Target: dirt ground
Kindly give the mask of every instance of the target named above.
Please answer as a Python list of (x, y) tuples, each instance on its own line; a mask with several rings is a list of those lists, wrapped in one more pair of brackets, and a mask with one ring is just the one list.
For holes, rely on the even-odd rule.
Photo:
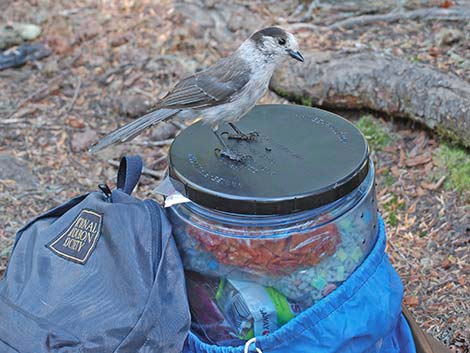
[[(300, 40), (302, 50), (351, 48), (389, 52), (411, 61), (423, 63), (468, 79), (470, 71), (470, 23), (455, 21), (403, 21), (386, 25), (380, 23), (347, 30), (331, 30), (328, 25), (355, 12), (360, 2), (321, 2), (313, 15), (314, 27), (298, 21), (302, 13), (291, 18), (299, 3), (295, 1), (145, 1), (39, 0), (19, 1), (3, 0), (0, 4), (0, 20), (34, 23), (42, 27), (42, 35), (37, 39), (52, 48), (52, 56), (19, 68), (0, 71), (0, 164), (0, 274), (5, 269), (16, 230), (28, 219), (77, 194), (96, 189), (98, 183), (105, 181), (114, 185), (116, 169), (113, 163), (123, 154), (140, 153), (150, 171), (162, 171), (166, 166), (165, 156), (172, 138), (182, 126), (167, 124), (158, 127), (129, 143), (92, 156), (86, 151), (89, 145), (107, 132), (135, 118), (180, 78), (204, 67), (230, 52), (253, 30), (268, 24), (280, 24), (294, 31)], [(376, 166), (380, 209), (388, 225), (388, 252), (405, 285), (406, 291), (404, 300), (425, 330), (458, 352), (469, 352), (470, 336), (470, 207), (467, 192), (448, 186), (450, 172), (438, 159), (443, 143), (430, 132), (408, 122), (392, 120), (373, 113), (376, 122), (371, 133), (379, 130), (388, 141), (372, 141)], [(142, 197), (153, 197), (151, 191), (158, 183), (158, 173), (143, 177), (136, 193)], [(391, 1), (371, 1), (368, 12), (389, 12), (397, 5)], [(261, 103), (288, 103), (270, 91)], [(459, 1), (428, 1), (427, 6), (452, 6)], [(415, 8), (421, 6), (420, 1), (408, 1), (408, 5)], [(354, 120), (362, 113), (344, 112)], [(449, 31), (455, 34), (456, 40), (446, 41)]]

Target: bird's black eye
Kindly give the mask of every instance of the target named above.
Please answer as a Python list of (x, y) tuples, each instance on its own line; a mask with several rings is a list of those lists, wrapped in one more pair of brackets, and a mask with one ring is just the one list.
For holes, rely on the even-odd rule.
[(281, 45), (285, 45), (286, 44), (286, 40), (284, 38), (280, 38), (278, 41), (279, 44)]

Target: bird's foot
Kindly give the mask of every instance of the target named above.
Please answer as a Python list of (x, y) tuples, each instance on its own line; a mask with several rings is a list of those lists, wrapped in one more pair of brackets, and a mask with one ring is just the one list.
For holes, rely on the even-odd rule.
[(221, 150), (222, 149), (216, 148), (218, 149), (215, 149), (216, 154), (221, 157), (230, 159), (231, 161), (240, 162), (242, 163), (246, 161), (251, 158), (249, 155), (245, 155), (237, 153), (231, 150), (226, 148)]
[(238, 132), (240, 133), (230, 134), (228, 135), (228, 139), (233, 139), (247, 141), (249, 142), (254, 141), (259, 137), (259, 133), (255, 131), (244, 134), (246, 133), (244, 133)]

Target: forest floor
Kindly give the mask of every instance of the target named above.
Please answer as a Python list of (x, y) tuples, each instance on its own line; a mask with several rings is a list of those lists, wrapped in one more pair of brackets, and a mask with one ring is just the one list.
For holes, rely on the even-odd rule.
[[(212, 63), (233, 50), (253, 30), (269, 24), (279, 24), (292, 29), (300, 40), (302, 50), (346, 48), (390, 52), (412, 62), (422, 63), (467, 79), (470, 75), (470, 23), (455, 21), (401, 21), (385, 25), (380, 23), (349, 29), (330, 29), (329, 24), (348, 16), (361, 13), (356, 2), (321, 2), (313, 14), (313, 26), (290, 17), (297, 8), (297, 1), (204, 1), (138, 1), (47, 0), (13, 1), (7, 0), (0, 3), (0, 20), (34, 23), (43, 28), (39, 39), (53, 50), (49, 57), (19, 68), (0, 71), (0, 238), (0, 274), (4, 271), (16, 232), (28, 219), (78, 194), (96, 189), (98, 183), (105, 181), (113, 185), (117, 169), (110, 162), (125, 154), (140, 153), (150, 171), (165, 170), (167, 148), (182, 125), (162, 124), (131, 142), (91, 156), (87, 151), (89, 145), (108, 132), (138, 116), (163, 93), (181, 78)], [(405, 300), (422, 328), (458, 352), (470, 352), (470, 196), (468, 177), (470, 162), (468, 151), (451, 146), (420, 126), (374, 113), (341, 112), (356, 122), (371, 142), (377, 175), (379, 208), (387, 224), (389, 256), (405, 284)], [(152, 191), (158, 183), (158, 177), (145, 174), (136, 192), (139, 197), (153, 197)], [(372, 1), (368, 12), (392, 12), (393, 1)], [(289, 103), (269, 91), (260, 103)], [(433, 6), (452, 6), (459, 1), (431, 1)], [(421, 6), (418, 1), (410, 1), (411, 6)], [(149, 146), (148, 141), (159, 142)]]

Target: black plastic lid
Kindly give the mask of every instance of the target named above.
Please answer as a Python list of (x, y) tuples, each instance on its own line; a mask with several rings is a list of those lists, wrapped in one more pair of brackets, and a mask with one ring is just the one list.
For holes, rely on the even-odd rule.
[(294, 105), (258, 105), (235, 125), (244, 132), (256, 131), (260, 134), (256, 141), (250, 142), (228, 139), (224, 132), (233, 133), (232, 129), (226, 124), (219, 125), (219, 131), (232, 150), (251, 157), (243, 162), (235, 162), (219, 156), (213, 150), (221, 146), (209, 125), (198, 122), (187, 128), (178, 135), (171, 146), (169, 154), (169, 174), (176, 189), (192, 201), (198, 204), (209, 208), (233, 213), (252, 214), (286, 214), (319, 207), (339, 199), (357, 188), (367, 175), (369, 166), (369, 148), (364, 136), (353, 124), (337, 115), (320, 109)]

